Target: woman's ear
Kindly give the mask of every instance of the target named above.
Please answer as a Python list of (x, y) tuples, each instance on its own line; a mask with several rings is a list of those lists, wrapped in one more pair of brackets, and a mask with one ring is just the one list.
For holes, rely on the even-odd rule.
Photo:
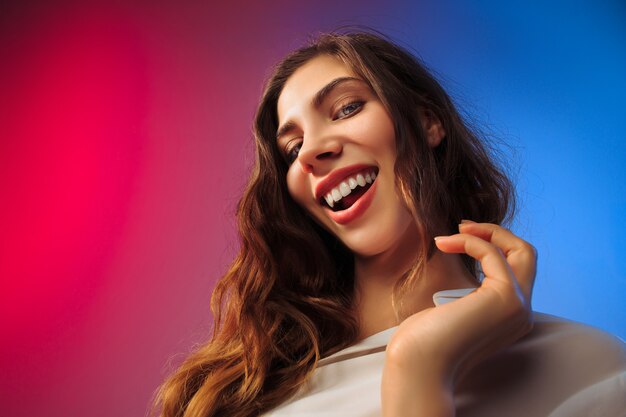
[(419, 111), (420, 120), (428, 142), (428, 145), (432, 148), (436, 148), (442, 141), (446, 134), (440, 121), (436, 115), (432, 111), (428, 109), (423, 109)]

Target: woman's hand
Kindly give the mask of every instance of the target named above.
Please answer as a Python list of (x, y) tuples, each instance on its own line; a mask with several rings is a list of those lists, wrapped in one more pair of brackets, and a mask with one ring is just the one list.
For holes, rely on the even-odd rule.
[(536, 271), (536, 253), (534, 247), (498, 225), (465, 222), (459, 226), (459, 234), (436, 238), (436, 246), (442, 251), (448, 253), (464, 253), (479, 261), (485, 276), (480, 287), (465, 297), (441, 306), (420, 311), (404, 320), (388, 344), (382, 384), (382, 403), (384, 416), (451, 416), (455, 414), (453, 398), (454, 384), (460, 375), (482, 360), (499, 350), (510, 345), (532, 329), (531, 295)]

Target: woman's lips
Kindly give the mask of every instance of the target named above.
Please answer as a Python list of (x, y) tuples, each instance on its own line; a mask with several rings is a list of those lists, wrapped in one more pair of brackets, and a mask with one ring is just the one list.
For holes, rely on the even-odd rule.
[(325, 196), (328, 193), (334, 188), (339, 187), (341, 182), (345, 181), (349, 177), (354, 174), (356, 174), (367, 169), (371, 168), (373, 172), (377, 172), (377, 168), (374, 166), (363, 164), (356, 164), (337, 169), (333, 171), (317, 184), (314, 191), (314, 195), (316, 199), (321, 201)]
[(343, 225), (348, 223), (358, 218), (365, 212), (372, 202), (377, 186), (378, 181), (375, 180), (367, 191), (353, 204), (347, 209), (336, 212), (327, 207), (324, 208), (331, 219), (337, 223)]

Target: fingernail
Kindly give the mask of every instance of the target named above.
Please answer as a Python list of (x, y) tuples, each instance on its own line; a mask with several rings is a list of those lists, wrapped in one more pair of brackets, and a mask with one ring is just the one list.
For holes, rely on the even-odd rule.
[(442, 241), (450, 237), (448, 236), (438, 236), (434, 237), (434, 240), (437, 241)]
[(461, 222), (461, 224), (475, 223), (477, 223), (471, 220), (466, 219), (462, 219)]

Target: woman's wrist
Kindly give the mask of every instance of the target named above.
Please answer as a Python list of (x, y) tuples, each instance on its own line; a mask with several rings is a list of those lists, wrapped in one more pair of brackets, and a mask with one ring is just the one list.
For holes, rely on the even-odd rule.
[(383, 416), (388, 417), (450, 417), (455, 415), (455, 411), (451, 379), (434, 360), (432, 356), (422, 355), (415, 352), (412, 358), (402, 349), (402, 345), (390, 343), (388, 346), (382, 380), (381, 392)]

